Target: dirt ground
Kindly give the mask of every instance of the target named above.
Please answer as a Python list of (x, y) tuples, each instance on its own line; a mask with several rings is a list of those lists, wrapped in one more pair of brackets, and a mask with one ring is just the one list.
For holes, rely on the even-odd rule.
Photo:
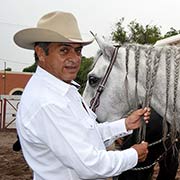
[[(13, 144), (16, 140), (16, 132), (14, 131), (0, 131), (0, 180), (32, 180), (32, 172), (26, 163), (23, 157), (21, 152), (15, 152), (12, 150), (12, 146)], [(153, 176), (153, 180), (155, 180), (158, 172), (158, 164), (155, 168), (155, 172)], [(177, 173), (176, 180), (180, 180), (180, 168), (179, 168)]]
[(22, 151), (18, 152), (13, 151), (12, 146), (13, 144), (16, 140), (16, 132), (14, 131), (0, 131), (0, 180), (31, 180), (32, 178), (32, 173), (27, 164), (26, 164), (21, 152)]

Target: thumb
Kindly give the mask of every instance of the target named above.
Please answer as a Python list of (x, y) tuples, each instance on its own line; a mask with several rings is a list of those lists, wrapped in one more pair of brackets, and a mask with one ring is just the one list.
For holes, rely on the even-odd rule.
[(145, 108), (139, 109), (139, 115), (141, 115), (141, 116), (148, 111), (148, 108), (146, 106)]
[(148, 142), (142, 141), (141, 144), (142, 144), (147, 147), (148, 147)]
[(147, 111), (144, 109), (138, 109), (137, 112), (138, 115), (141, 116)]

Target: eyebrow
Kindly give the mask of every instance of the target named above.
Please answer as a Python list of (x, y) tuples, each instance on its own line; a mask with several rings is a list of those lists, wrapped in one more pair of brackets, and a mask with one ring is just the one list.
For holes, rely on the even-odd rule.
[(83, 46), (81, 45), (78, 47), (74, 47), (71, 45), (67, 43), (60, 43), (59, 46), (66, 46), (77, 49), (78, 48), (83, 48)]

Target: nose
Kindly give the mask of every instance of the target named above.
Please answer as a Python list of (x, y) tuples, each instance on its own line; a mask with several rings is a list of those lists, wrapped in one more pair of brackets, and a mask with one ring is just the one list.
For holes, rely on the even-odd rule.
[(74, 48), (72, 48), (69, 53), (69, 58), (72, 59), (77, 60), (77, 61), (81, 60), (81, 52), (78, 51)]

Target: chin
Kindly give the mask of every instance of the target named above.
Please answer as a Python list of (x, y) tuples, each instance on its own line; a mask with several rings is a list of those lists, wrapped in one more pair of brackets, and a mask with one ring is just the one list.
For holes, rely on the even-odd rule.
[(65, 79), (64, 81), (69, 83), (73, 80), (75, 80), (76, 76), (74, 77), (73, 75), (73, 77)]

